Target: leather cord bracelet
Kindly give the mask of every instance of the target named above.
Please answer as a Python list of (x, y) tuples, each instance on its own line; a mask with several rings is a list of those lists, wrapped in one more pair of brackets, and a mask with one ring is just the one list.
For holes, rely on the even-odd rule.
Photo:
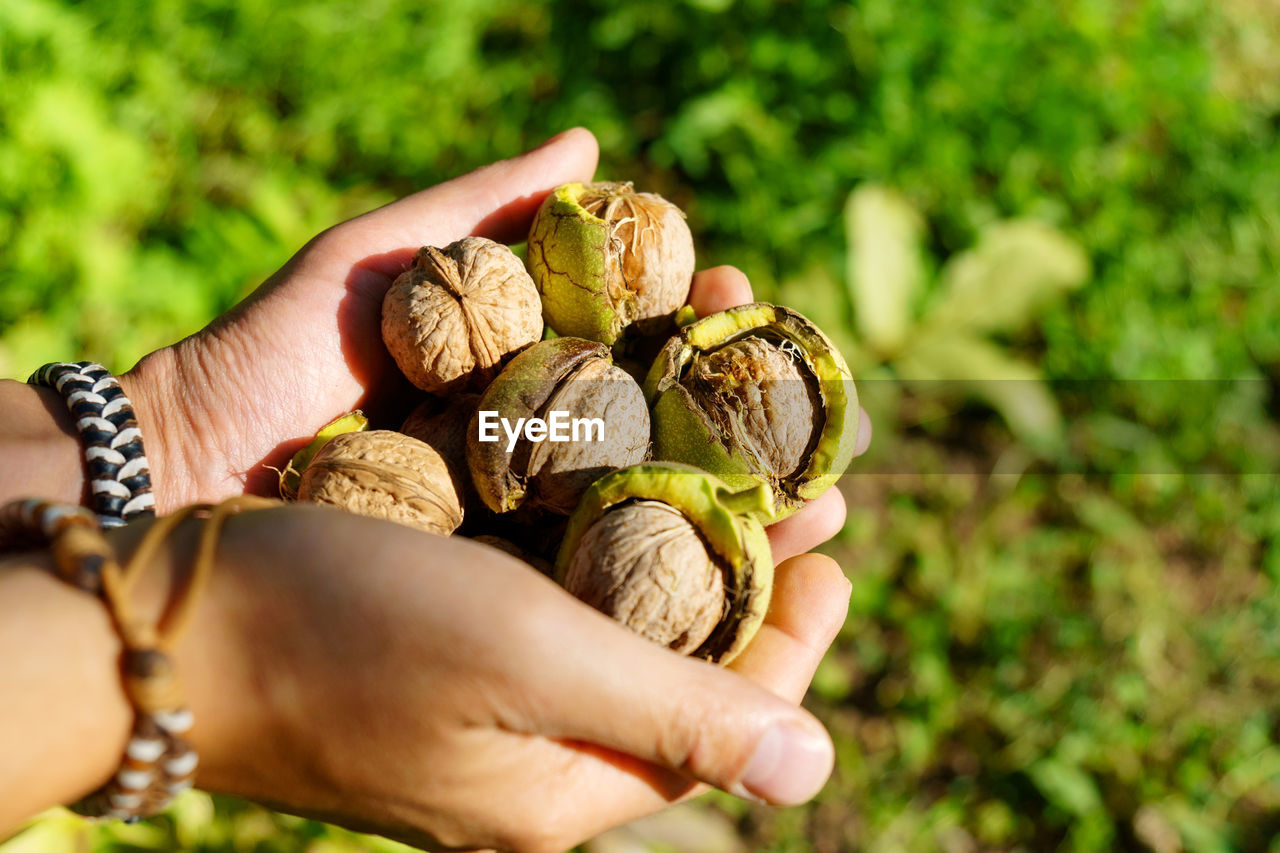
[[(213, 568), (216, 546), (226, 520), (237, 512), (277, 505), (276, 501), (244, 495), (216, 505), (194, 505), (154, 521), (123, 568), (93, 515), (84, 508), (31, 499), (0, 506), (0, 548), (50, 546), (59, 578), (104, 600), (122, 644), (121, 667), (125, 693), (135, 712), (135, 720), (119, 769), (104, 786), (70, 807), (82, 815), (135, 821), (163, 810), (174, 796), (193, 785), (198, 756), (185, 737), (194, 720), (184, 704), (170, 653), (188, 623)], [(167, 537), (192, 516), (204, 519), (194, 558), (183, 584), (173, 583), (169, 601), (158, 619), (148, 619), (137, 612), (131, 595)]]
[(154, 516), (155, 503), (148, 461), (143, 450), (142, 438), (131, 403), (121, 388), (118, 380), (101, 365), (93, 362), (66, 363), (57, 362), (43, 365), (28, 380), (28, 384), (53, 388), (63, 396), (82, 441), (87, 474), (94, 508), (104, 529), (120, 526), (137, 518)]

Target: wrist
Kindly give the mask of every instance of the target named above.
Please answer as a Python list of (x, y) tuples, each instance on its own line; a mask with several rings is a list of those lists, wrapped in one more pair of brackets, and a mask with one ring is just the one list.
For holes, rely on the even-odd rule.
[[(179, 682), (182, 702), (191, 712), (194, 722), (186, 738), (200, 758), (195, 781), (198, 787), (215, 787), (240, 760), (239, 749), (232, 746), (240, 737), (257, 737), (261, 715), (253, 685), (246, 683), (247, 666), (251, 653), (236, 613), (246, 605), (242, 575), (219, 556), (230, 533), (224, 527), (216, 547), (215, 564), (183, 630), (169, 650)], [(190, 517), (167, 536), (155, 553), (130, 601), (146, 622), (158, 624), (175, 599), (176, 586), (186, 585), (196, 558), (199, 539), (207, 523)], [(112, 543), (123, 565), (136, 550), (151, 525), (135, 524), (113, 535)]]
[[(125, 693), (120, 667), (122, 640), (103, 601), (56, 578), (51, 553), (42, 550), (0, 561), (0, 683), (7, 687), (0, 710), (0, 838), (21, 821), (53, 805), (72, 803), (101, 788), (118, 771), (136, 716)], [(217, 790), (242, 788), (251, 756), (267, 751), (271, 740), (265, 707), (250, 668), (254, 653), (240, 613), (252, 602), (233, 560), (220, 559), (192, 613), (190, 624), (171, 649), (181, 698), (195, 720), (187, 738), (199, 756), (196, 784)], [(189, 518), (163, 540), (129, 597), (132, 612), (146, 623), (155, 622), (174, 600), (174, 583), (181, 583), (194, 558), (203, 523)], [(154, 521), (143, 521), (109, 533), (109, 541), (122, 565), (130, 559)]]
[(0, 467), (0, 502), (37, 495), (53, 500), (85, 505), (88, 496), (81, 444), (64, 401), (56, 391), (11, 380), (0, 380), (0, 457), (5, 461)]
[[(230, 531), (238, 519), (232, 518), (220, 533), (215, 548), (215, 564), (192, 607), (188, 621), (167, 650), (176, 674), (180, 704), (190, 711), (194, 722), (184, 737), (198, 755), (196, 785), (222, 791), (245, 774), (246, 758), (270, 741), (264, 704), (253, 681), (253, 658), (252, 626), (247, 625), (241, 614), (252, 605), (252, 592), (248, 587), (249, 574), (239, 570), (236, 544), (237, 534)], [(208, 522), (188, 517), (162, 539), (128, 596), (131, 619), (140, 624), (165, 625), (173, 615), (171, 608), (191, 579), (200, 539)], [(107, 623), (107, 638), (100, 638), (94, 653), (82, 651), (85, 660), (92, 658), (97, 672), (104, 654), (109, 658), (111, 706), (124, 706), (124, 726), (112, 715), (104, 742), (111, 748), (105, 773), (100, 758), (95, 762), (90, 791), (100, 786), (120, 764), (123, 742), (128, 739), (136, 712), (125, 696), (119, 663), (123, 644), (104, 602), (90, 598), (89, 604)], [(122, 567), (132, 559), (155, 521), (132, 524), (109, 534), (109, 542)]]
[(184, 366), (183, 349), (191, 339), (151, 353), (119, 378), (122, 388), (131, 399), (150, 465), (157, 513), (163, 515), (195, 502), (210, 502), (239, 493), (239, 489), (209, 483), (211, 473), (226, 469), (224, 449), (218, 441), (218, 428), (207, 413), (219, 410), (219, 404), (206, 402), (213, 390), (207, 377), (195, 377), (192, 370)]
[[(280, 518), (276, 512), (250, 511), (228, 517), (215, 545), (214, 566), (188, 627), (171, 651), (187, 705), (195, 719), (188, 739), (201, 757), (195, 785), (213, 792), (266, 799), (279, 794), (273, 782), (280, 777), (279, 753), (289, 727), (279, 709), (291, 703), (280, 695), (296, 696), (296, 687), (280, 676), (295, 648), (273, 642), (278, 632), (272, 630), (290, 604), (258, 581), (263, 569), (260, 557), (262, 539), (272, 539), (280, 534)], [(175, 532), (151, 573), (160, 585), (181, 575), (195, 557), (197, 542), (206, 522), (188, 520)], [(164, 587), (151, 586), (147, 594), (157, 605), (170, 597)]]
[(117, 767), (129, 732), (130, 714), (117, 665), (121, 645), (102, 602), (56, 579), (48, 553), (31, 554), (5, 561), (0, 567), (0, 683), (5, 684), (5, 701), (0, 704), (0, 764), (6, 768), (0, 783), (0, 838), (18, 822), (53, 805), (75, 801), (103, 784)]

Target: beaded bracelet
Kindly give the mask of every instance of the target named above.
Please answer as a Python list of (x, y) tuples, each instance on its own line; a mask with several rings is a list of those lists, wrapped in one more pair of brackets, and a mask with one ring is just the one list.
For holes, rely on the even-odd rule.
[[(274, 501), (244, 495), (215, 506), (195, 505), (156, 521), (145, 534), (126, 566), (122, 570), (93, 515), (83, 508), (30, 499), (0, 506), (0, 548), (31, 545), (51, 545), (57, 575), (64, 581), (103, 598), (123, 645), (121, 663), (125, 692), (137, 716), (119, 769), (103, 787), (70, 807), (84, 816), (115, 818), (133, 822), (163, 810), (175, 795), (192, 786), (199, 757), (184, 737), (193, 722), (191, 713), (182, 703), (179, 683), (169, 652), (186, 626), (212, 569), (217, 541), (227, 517), (243, 510), (276, 505)], [(129, 595), (167, 536), (192, 515), (206, 518), (188, 580), (158, 621), (152, 622), (136, 616)]]
[(116, 379), (102, 365), (90, 362), (74, 363), (49, 363), (40, 368), (28, 379), (28, 383), (55, 389), (63, 396), (84, 444), (84, 453), (93, 503), (103, 528), (118, 527), (138, 517), (154, 516), (155, 501), (151, 483), (149, 463), (143, 451), (142, 438), (132, 406)]

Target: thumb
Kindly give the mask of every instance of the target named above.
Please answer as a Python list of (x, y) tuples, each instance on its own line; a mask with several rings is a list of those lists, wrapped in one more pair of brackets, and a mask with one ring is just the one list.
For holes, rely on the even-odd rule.
[(566, 644), (561, 648), (528, 650), (536, 656), (555, 654), (561, 661), (552, 678), (538, 681), (539, 701), (526, 706), (535, 730), (544, 735), (589, 742), (675, 771), (733, 793), (779, 805), (794, 805), (808, 800), (819, 791), (831, 773), (834, 757), (831, 739), (818, 719), (735, 673), (698, 660), (682, 657), (640, 638), (582, 605), (576, 617), (564, 613), (556, 636)]
[(592, 180), (598, 160), (598, 145), (591, 131), (580, 127), (561, 132), (535, 148), (514, 157), (484, 166), (450, 181), (425, 189), (340, 225), (362, 246), (363, 253), (392, 253), (425, 245), (443, 246), (469, 235), (483, 236), (505, 243), (523, 242), (534, 212), (550, 190), (563, 183)]

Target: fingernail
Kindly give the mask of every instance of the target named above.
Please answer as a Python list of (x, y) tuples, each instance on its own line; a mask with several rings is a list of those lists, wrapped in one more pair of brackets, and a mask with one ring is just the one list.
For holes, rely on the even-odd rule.
[(832, 749), (827, 739), (790, 723), (775, 723), (763, 733), (739, 783), (748, 795), (778, 805), (795, 805), (809, 800), (822, 788), (830, 774), (833, 762)]

